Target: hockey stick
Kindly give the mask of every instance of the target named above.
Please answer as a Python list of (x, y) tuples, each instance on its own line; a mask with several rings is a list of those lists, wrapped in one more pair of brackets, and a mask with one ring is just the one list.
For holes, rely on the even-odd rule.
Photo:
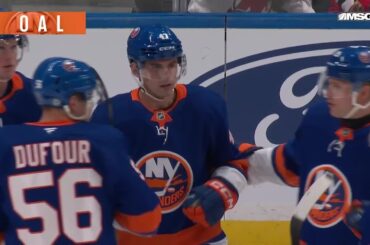
[(178, 161), (173, 171), (173, 175), (169, 178), (163, 190), (161, 191), (159, 191), (155, 192), (157, 196), (161, 197), (166, 194), (167, 190), (169, 187), (173, 179), (180, 164), (180, 162)]
[(334, 179), (331, 173), (326, 172), (316, 180), (309, 188), (305, 193), (301, 199), (296, 207), (290, 222), (290, 230), (291, 240), (293, 245), (299, 245), (301, 227), (311, 209), (324, 192), (334, 183)]

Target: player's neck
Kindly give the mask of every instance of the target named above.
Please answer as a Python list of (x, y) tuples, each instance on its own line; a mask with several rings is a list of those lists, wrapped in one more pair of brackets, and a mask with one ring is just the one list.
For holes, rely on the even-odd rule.
[(145, 93), (144, 91), (140, 90), (139, 95), (140, 100), (144, 105), (146, 107), (152, 110), (163, 110), (167, 109), (172, 106), (176, 99), (176, 91), (175, 89), (174, 93), (167, 97), (166, 97), (162, 100), (156, 100)]
[(39, 122), (48, 122), (65, 121), (74, 121), (69, 117), (67, 115), (62, 108), (45, 107), (43, 110), (41, 118), (40, 118)]
[(341, 119), (341, 125), (342, 127), (346, 127), (354, 129), (362, 128), (363, 127), (370, 123), (370, 114), (367, 115), (360, 118), (352, 119)]

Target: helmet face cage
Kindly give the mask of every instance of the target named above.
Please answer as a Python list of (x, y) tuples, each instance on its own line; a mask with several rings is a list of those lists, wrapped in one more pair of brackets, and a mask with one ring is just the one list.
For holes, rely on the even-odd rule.
[[(99, 88), (102, 84), (96, 71), (85, 63), (83, 62), (71, 59), (57, 57), (55, 58), (50, 58), (42, 62), (37, 68), (34, 75), (34, 92), (39, 105), (44, 106), (64, 108), (68, 115), (72, 118), (78, 120), (84, 120), (88, 119), (95, 104), (105, 100), (100, 88)], [(69, 100), (74, 94), (83, 102), (87, 102), (83, 113), (79, 113), (78, 115), (74, 115), (68, 106)]]
[[(23, 53), (25, 49), (28, 50), (29, 46), (29, 42), (27, 36), (23, 35), (0, 35), (0, 45), (7, 45), (11, 44), (8, 42), (11, 40), (15, 40), (17, 44), (17, 49), (15, 50), (17, 55), (17, 62), (19, 62), (21, 61), (23, 57)], [(1, 54), (1, 49), (0, 51), (0, 56)]]

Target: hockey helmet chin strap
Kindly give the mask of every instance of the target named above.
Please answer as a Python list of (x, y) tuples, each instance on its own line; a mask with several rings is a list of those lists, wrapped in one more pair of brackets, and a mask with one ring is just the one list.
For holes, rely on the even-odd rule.
[(90, 100), (89, 99), (86, 103), (86, 108), (85, 113), (79, 116), (78, 115), (74, 115), (71, 111), (69, 106), (68, 105), (64, 105), (63, 108), (66, 114), (72, 119), (80, 121), (85, 121), (89, 120), (90, 117), (92, 113), (94, 105), (94, 102)]
[[(133, 74), (132, 74), (135, 80), (135, 81), (138, 85), (140, 90), (145, 94), (151, 98), (156, 101), (161, 102), (165, 101), (165, 98), (160, 98), (154, 95), (148, 91), (145, 87), (143, 82), (140, 78)], [(173, 89), (172, 92), (175, 93), (175, 89)]]
[(355, 113), (359, 111), (361, 109), (365, 109), (369, 107), (370, 105), (370, 101), (364, 105), (362, 105), (357, 102), (358, 92), (352, 92), (352, 103), (353, 107), (352, 108), (344, 117), (344, 119), (351, 119)]

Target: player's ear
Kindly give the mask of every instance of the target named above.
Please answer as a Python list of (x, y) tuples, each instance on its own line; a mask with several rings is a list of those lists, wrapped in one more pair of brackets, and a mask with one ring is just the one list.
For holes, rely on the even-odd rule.
[(139, 70), (138, 66), (136, 62), (131, 62), (130, 65), (131, 71), (134, 76), (138, 78), (140, 77), (139, 74)]
[(78, 99), (76, 95), (72, 95), (72, 97), (71, 95), (68, 101), (68, 105), (70, 108), (74, 108), (78, 102), (79, 99)]
[(71, 111), (74, 111), (77, 106), (78, 108), (81, 104), (82, 103), (86, 102), (86, 101), (83, 96), (82, 94), (74, 94), (72, 95), (71, 95), (68, 102), (68, 106), (70, 107)]
[(370, 100), (370, 82), (368, 82), (364, 84), (361, 89), (358, 95), (358, 100), (360, 103), (361, 104), (365, 104), (369, 102)]

